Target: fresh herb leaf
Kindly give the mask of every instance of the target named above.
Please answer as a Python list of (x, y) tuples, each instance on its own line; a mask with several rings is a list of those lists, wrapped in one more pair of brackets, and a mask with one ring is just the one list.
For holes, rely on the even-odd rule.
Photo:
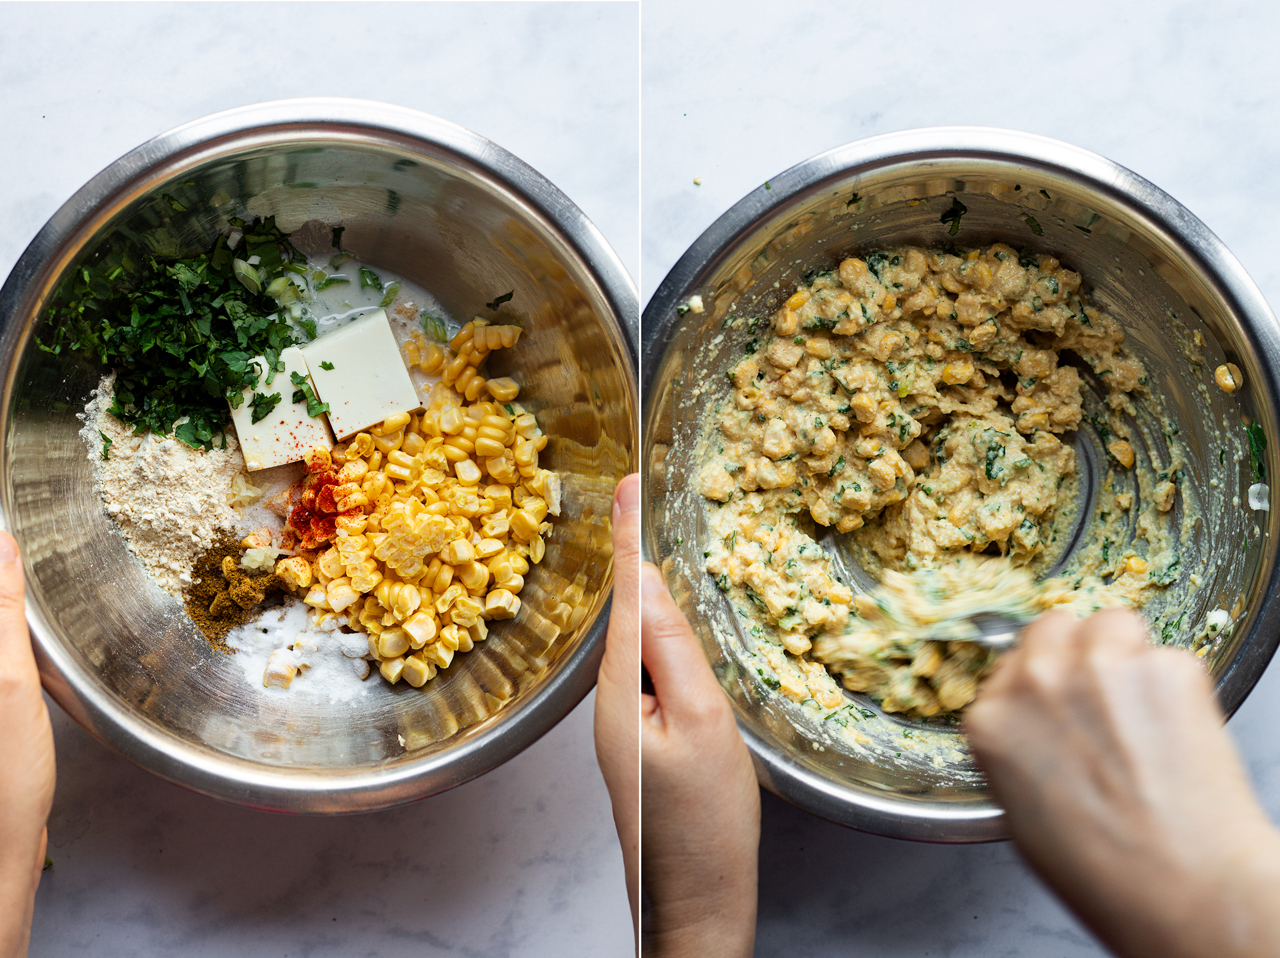
[(380, 277), (372, 270), (366, 267), (360, 267), (358, 271), (361, 289), (374, 288), (380, 291), (384, 291), (384, 285)]
[(251, 421), (254, 425), (268, 416), (281, 401), (282, 395), (278, 393), (268, 395), (255, 391), (248, 405), (252, 411)]
[(317, 338), (318, 334), (316, 321), (312, 319), (306, 319), (299, 321), (304, 330), (311, 339)]
[(943, 212), (940, 218), (940, 222), (951, 224), (949, 235), (954, 236), (957, 234), (960, 227), (961, 219), (968, 211), (967, 207), (959, 201), (958, 197), (953, 196), (951, 205), (947, 210)]
[(1024, 221), (1026, 224), (1036, 236), (1043, 236), (1043, 230), (1037, 220), (1032, 216), (1027, 216)]
[(103, 432), (99, 431), (99, 434), (103, 441), (103, 444), (101, 454), (101, 459), (106, 462), (109, 458), (110, 449), (113, 444), (113, 440)]
[(322, 361), (320, 364), (320, 368), (327, 371), (332, 371), (335, 367), (333, 363), (328, 361)]
[[(233, 226), (241, 235), (234, 254), (223, 236), (205, 253), (165, 258), (152, 254), (153, 245), (121, 232), (111, 235), (95, 258), (65, 281), (45, 319), (46, 338), (37, 339), (40, 349), (53, 354), (73, 353), (117, 372), (111, 414), (140, 433), (172, 434), (190, 446), (208, 448), (229, 422), (228, 401), (239, 406), (243, 390), (257, 387), (260, 373), (248, 360), (261, 353), (273, 369), (281, 351), (294, 343), (294, 329), (279, 314), (278, 303), (259, 291), (305, 258), (290, 243), (271, 218)], [(237, 275), (237, 258), (259, 278), (257, 293)], [(253, 256), (259, 265), (247, 266)]]
[(492, 311), (496, 311), (504, 304), (511, 301), (514, 295), (514, 289), (507, 293), (496, 297), (494, 300), (485, 304), (488, 309)]
[(293, 372), (290, 377), (291, 381), (296, 388), (292, 396), (292, 403), (306, 402), (308, 415), (313, 418), (329, 411), (329, 405), (319, 401), (307, 377), (297, 372)]
[(1267, 441), (1265, 434), (1261, 426), (1256, 422), (1252, 422), (1246, 429), (1246, 435), (1248, 443), (1251, 468), (1256, 482), (1263, 482), (1265, 478), (1265, 461), (1264, 457)]

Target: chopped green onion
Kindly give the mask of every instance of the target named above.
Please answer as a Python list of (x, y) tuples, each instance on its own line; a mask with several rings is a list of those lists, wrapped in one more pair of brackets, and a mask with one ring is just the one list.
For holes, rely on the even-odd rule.
[(447, 329), (443, 321), (423, 311), (420, 318), (423, 329), (427, 337), (435, 342), (442, 343), (447, 342), (449, 338), (447, 333)]
[(254, 294), (262, 291), (261, 275), (258, 270), (251, 266), (245, 261), (237, 258), (233, 260), (233, 273), (236, 279), (247, 289)]

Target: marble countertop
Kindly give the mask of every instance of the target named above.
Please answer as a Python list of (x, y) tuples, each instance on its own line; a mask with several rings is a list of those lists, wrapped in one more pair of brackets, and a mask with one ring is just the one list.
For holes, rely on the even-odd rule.
[[(501, 768), (453, 791), (393, 812), (334, 819), (277, 816), (226, 806), (160, 781), (101, 747), (51, 703), (58, 753), (58, 786), (50, 829), (51, 868), (38, 893), (31, 954), (115, 956), (473, 956), (627, 955), (633, 941), (620, 855), (592, 741), (592, 696), (541, 740)], [(5, 276), (46, 219), (100, 168), (152, 136), (191, 119), (247, 103), (306, 95), (362, 97), (431, 112), (485, 135), (531, 164), (569, 195), (599, 227), (634, 276), (638, 265), (638, 14), (636, 4), (13, 4), (5, 4), (0, 39), (0, 117), (7, 147), (0, 165), (0, 276)]]
[[(1209, 17), (1196, 4), (1086, 0), (1069, 5), (963, 5), (926, 0), (910, 5), (747, 0), (723, 4), (644, 0), (642, 23), (642, 301), (646, 301), (680, 255), (721, 213), (762, 182), (814, 154), (865, 136), (922, 126), (969, 124), (1021, 129), (1069, 141), (1116, 160), (1173, 194), (1225, 241), (1274, 305), (1280, 302), (1280, 262), (1270, 251), (1280, 206), (1274, 160), (1279, 151), (1280, 64), (1271, 52), (1280, 11), (1260, 3), (1220, 3)], [(757, 956), (933, 958), (1082, 958), (1106, 953), (1025, 868), (1010, 844), (958, 847), (920, 845), (868, 836), (820, 820), (765, 794)], [(1280, 814), (1280, 666), (1274, 663), (1229, 725), (1269, 811)]]

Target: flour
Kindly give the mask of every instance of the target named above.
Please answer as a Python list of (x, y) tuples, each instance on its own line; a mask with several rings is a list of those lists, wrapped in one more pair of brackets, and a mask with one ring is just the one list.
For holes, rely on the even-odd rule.
[[(228, 502), (245, 497), (245, 482), (232, 483), (245, 467), (236, 438), (227, 434), (226, 449), (196, 450), (175, 439), (161, 437), (149, 432), (139, 436), (107, 411), (112, 404), (114, 377), (114, 373), (103, 378), (80, 417), (85, 424), (80, 433), (94, 467), (105, 511), (115, 520), (132, 550), (160, 586), (177, 597), (190, 582), (195, 560), (208, 549), (219, 532), (235, 530), (240, 518)], [(104, 436), (110, 441), (107, 458), (103, 460)]]

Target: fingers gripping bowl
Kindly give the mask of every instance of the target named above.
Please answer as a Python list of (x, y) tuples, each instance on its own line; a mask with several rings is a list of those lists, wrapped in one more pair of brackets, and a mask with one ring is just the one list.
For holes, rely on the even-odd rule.
[[(835, 723), (772, 689), (751, 661), (750, 625), (705, 572), (712, 507), (693, 482), (709, 410), (730, 394), (725, 375), (751, 351), (750, 316), (768, 324), (799, 287), (850, 257), (893, 248), (977, 248), (999, 243), (1040, 256), (1051, 254), (1081, 276), (1090, 301), (1124, 325), (1126, 348), (1144, 365), (1162, 399), (1168, 428), (1138, 429), (1137, 457), (1167, 463), (1174, 443), (1182, 450), (1185, 476), (1171, 514), (1183, 530), (1180, 562), (1144, 613), (1162, 642), (1190, 644), (1218, 608), (1228, 609), (1234, 625), (1203, 655), (1228, 714), (1246, 696), (1275, 651), (1273, 513), (1259, 509), (1259, 472), (1274, 476), (1275, 442), (1262, 446), (1257, 437), (1275, 435), (1276, 389), (1270, 370), (1280, 348), (1275, 318), (1241, 267), (1204, 225), (1157, 188), (1108, 160), (1056, 141), (1007, 131), (952, 128), (894, 134), (842, 147), (807, 161), (751, 193), (704, 233), (667, 277), (645, 310), (645, 389), (646, 550), (657, 561), (699, 636), (735, 709), (765, 786), (831, 820), (900, 838), (977, 842), (1004, 836), (1001, 820), (955, 726), (940, 728), (887, 712), (867, 696), (848, 694), (849, 709)], [(1088, 418), (1062, 441), (1073, 448), (1078, 477), (1076, 520), (1062, 531), (1069, 541), (1053, 572), (1090, 547), (1110, 479), (1106, 433)], [(816, 527), (816, 539), (846, 580), (865, 590), (871, 583), (842, 535)], [(1229, 362), (1241, 369), (1245, 387), (1228, 393), (1214, 383), (1214, 369)], [(1120, 538), (1131, 545), (1139, 533), (1132, 522)], [(1097, 382), (1085, 382), (1085, 396), (1105, 393)]]
[[(28, 615), (46, 687), (65, 709), (105, 743), (165, 778), (218, 798), (275, 810), (326, 813), (364, 811), (414, 800), (464, 782), (513, 756), (558, 722), (595, 684), (612, 578), (611, 499), (615, 483), (631, 470), (635, 435), (635, 290), (616, 256), (578, 209), (539, 174), (490, 142), (444, 121), (398, 108), (349, 100), (304, 100), (258, 105), (206, 118), (160, 136), (110, 166), (63, 206), (26, 251), (0, 293), (4, 388), (3, 521), (22, 546), (28, 573)], [(525, 328), (520, 355), (489, 360), (489, 376), (514, 376), (549, 440), (541, 457), (562, 476), (564, 513), (540, 564), (528, 572), (520, 613), (421, 689), (382, 684), (349, 701), (319, 702), (250, 686), (231, 655), (213, 649), (183, 612), (183, 604), (149, 579), (103, 511), (76, 418), (103, 369), (43, 353), (32, 341), (61, 282), (113, 237), (125, 236), (160, 256), (207, 250), (230, 220), (274, 217), (278, 227), (297, 236), (326, 235), (340, 226), (344, 251), (426, 288), (451, 315), (471, 317), (499, 292), (517, 290), (505, 309)]]

